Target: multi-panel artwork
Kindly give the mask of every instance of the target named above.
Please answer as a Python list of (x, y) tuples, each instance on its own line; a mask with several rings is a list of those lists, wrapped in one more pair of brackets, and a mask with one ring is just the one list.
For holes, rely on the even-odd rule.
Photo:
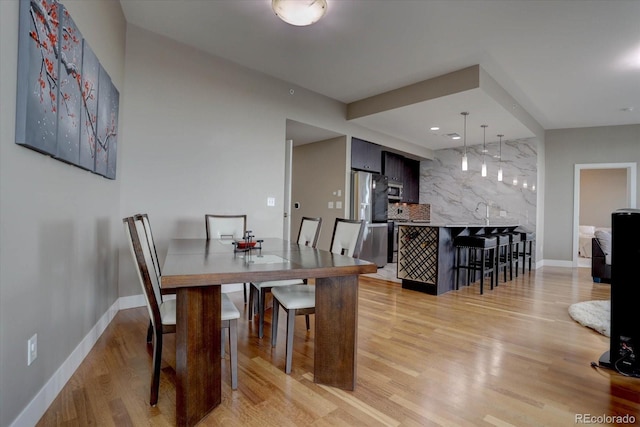
[(115, 179), (118, 129), (119, 93), (87, 42), (82, 36), (64, 5), (56, 0), (20, 0), (20, 9), (16, 127), (16, 143), (111, 179)]

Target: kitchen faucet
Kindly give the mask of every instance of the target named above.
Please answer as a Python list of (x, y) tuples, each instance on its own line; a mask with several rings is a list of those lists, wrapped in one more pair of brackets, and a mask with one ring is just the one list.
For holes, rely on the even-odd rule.
[(484, 204), (486, 209), (485, 210), (485, 225), (489, 225), (489, 216), (491, 203), (489, 203), (481, 201), (477, 203), (475, 211), (477, 212), (479, 209), (480, 205)]

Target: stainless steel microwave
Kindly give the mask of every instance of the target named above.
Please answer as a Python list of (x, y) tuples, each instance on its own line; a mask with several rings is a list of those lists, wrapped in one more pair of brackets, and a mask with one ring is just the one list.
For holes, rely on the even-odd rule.
[(388, 199), (390, 203), (400, 202), (402, 201), (403, 191), (403, 185), (400, 183), (395, 183), (389, 182), (388, 185)]

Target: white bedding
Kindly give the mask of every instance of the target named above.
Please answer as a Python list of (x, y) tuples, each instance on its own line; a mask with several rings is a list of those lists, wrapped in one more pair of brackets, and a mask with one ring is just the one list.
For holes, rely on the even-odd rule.
[(595, 237), (595, 226), (588, 226), (581, 225), (579, 228), (579, 247), (578, 249), (580, 257), (588, 258), (592, 258), (592, 238)]

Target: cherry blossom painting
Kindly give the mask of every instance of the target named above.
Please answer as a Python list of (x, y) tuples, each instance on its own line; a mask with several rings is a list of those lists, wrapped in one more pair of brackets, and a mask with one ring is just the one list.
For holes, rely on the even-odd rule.
[(63, 4), (56, 0), (20, 0), (19, 47), (16, 128), (16, 143), (111, 179), (115, 179), (116, 171), (119, 93), (87, 42), (83, 37)]

